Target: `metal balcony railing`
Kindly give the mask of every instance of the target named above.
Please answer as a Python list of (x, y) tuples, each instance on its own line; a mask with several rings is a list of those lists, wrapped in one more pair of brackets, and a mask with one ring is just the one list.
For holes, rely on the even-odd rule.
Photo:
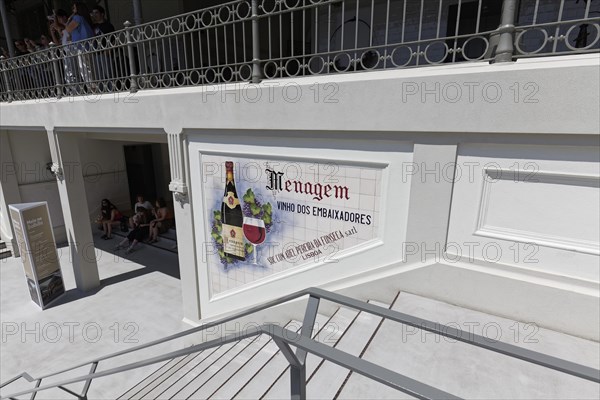
[(134, 27), (126, 22), (123, 30), (86, 40), (0, 61), (0, 101), (54, 99), (66, 96), (94, 96), (107, 93), (239, 82), (255, 82), (270, 79), (435, 65), (463, 62), (506, 62), (525, 57), (596, 52), (600, 51), (600, 7), (593, 1), (537, 0), (237, 0)]
[[(184, 356), (263, 334), (271, 337), (290, 364), (290, 394), (292, 399), (306, 399), (306, 356), (310, 353), (400, 391), (420, 399), (460, 399), (456, 396), (365, 360), (319, 342), (311, 338), (321, 299), (328, 301), (462, 342), (538, 365), (593, 382), (600, 383), (600, 371), (583, 365), (487, 338), (479, 335), (430, 321), (316, 288), (310, 288), (246, 310), (229, 317), (155, 341), (110, 355), (92, 360), (61, 371), (36, 378), (31, 377), (28, 373), (23, 373), (0, 385), (1, 389), (18, 380), (23, 379), (36, 385), (32, 388), (8, 395), (3, 394), (0, 399), (12, 399), (18, 396), (29, 395), (33, 398), (37, 392), (54, 388), (58, 388), (79, 399), (86, 399), (89, 388), (94, 379), (125, 372), (134, 369)], [(258, 312), (262, 312), (271, 308), (308, 295), (308, 300), (300, 334), (272, 324), (266, 324), (186, 348), (136, 362), (97, 372), (98, 364), (123, 355), (135, 352), (233, 321)], [(86, 366), (90, 367), (89, 374), (75, 377), (66, 374)], [(81, 393), (77, 393), (66, 386), (80, 382), (85, 382)], [(42, 380), (53, 379), (52, 383), (42, 385)], [(70, 377), (60, 380), (62, 373)], [(295, 353), (290, 346), (296, 347)]]

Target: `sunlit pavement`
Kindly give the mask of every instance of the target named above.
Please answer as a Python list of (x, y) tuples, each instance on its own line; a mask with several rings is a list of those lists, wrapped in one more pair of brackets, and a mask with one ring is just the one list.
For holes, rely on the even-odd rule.
[[(135, 252), (126, 256), (123, 250), (116, 252), (112, 250), (120, 239), (104, 240), (99, 238), (101, 232), (94, 232), (101, 287), (91, 292), (83, 293), (76, 289), (68, 247), (58, 248), (66, 289), (66, 294), (43, 312), (30, 298), (20, 258), (11, 257), (0, 261), (0, 315), (2, 330), (0, 377), (2, 382), (26, 371), (34, 378), (82, 363), (91, 359), (164, 337), (187, 328), (182, 322), (182, 305), (177, 254), (143, 245)], [(114, 399), (157, 368), (159, 364), (96, 380), (90, 385), (89, 398)], [(113, 361), (99, 364), (97, 372), (182, 347), (176, 342), (122, 357)], [(34, 386), (22, 380), (3, 389), (2, 396)], [(57, 389), (39, 393), (38, 398), (66, 398), (68, 394)], [(69, 376), (79, 376), (89, 373), (89, 366), (77, 370), (74, 374), (60, 376), (61, 380)], [(82, 383), (68, 387), (76, 392), (83, 387)]]

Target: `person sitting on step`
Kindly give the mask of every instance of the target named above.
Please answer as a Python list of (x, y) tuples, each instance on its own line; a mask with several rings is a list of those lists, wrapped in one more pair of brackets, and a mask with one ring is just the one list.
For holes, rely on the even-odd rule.
[(134, 226), (132, 231), (128, 233), (127, 237), (116, 246), (115, 249), (117, 251), (124, 247), (128, 243), (128, 247), (125, 254), (129, 254), (134, 250), (136, 245), (144, 240), (148, 236), (149, 232), (149, 225), (147, 222), (147, 213), (145, 207), (139, 205), (136, 209), (136, 214), (132, 218)]
[[(147, 215), (145, 216), (149, 217), (150, 213), (154, 214), (153, 213), (154, 208), (150, 202), (146, 200), (144, 200), (144, 196), (140, 194), (139, 193), (136, 197), (137, 202), (135, 204), (133, 209), (135, 213), (136, 211), (139, 206), (140, 206), (144, 208)], [(131, 217), (129, 219), (129, 228), (134, 230), (134, 226), (133, 219), (135, 215), (135, 214)]]
[(101, 238), (107, 240), (112, 238), (112, 225), (116, 223), (120, 223), (122, 215), (115, 205), (111, 203), (108, 199), (103, 199), (101, 203), (101, 210), (100, 221), (104, 234)]
[(169, 209), (166, 205), (166, 201), (162, 198), (159, 198), (155, 203), (156, 207), (154, 213), (155, 218), (150, 223), (150, 234), (149, 243), (153, 243), (158, 242), (158, 235), (167, 232), (173, 224), (173, 215)]

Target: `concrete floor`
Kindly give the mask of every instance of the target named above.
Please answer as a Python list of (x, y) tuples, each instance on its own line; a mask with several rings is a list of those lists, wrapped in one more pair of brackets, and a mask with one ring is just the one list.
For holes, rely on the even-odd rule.
[[(112, 249), (117, 243), (116, 239), (105, 241), (99, 238), (101, 232), (94, 231), (101, 287), (93, 292), (83, 293), (76, 289), (67, 246), (58, 249), (67, 293), (48, 309), (42, 311), (30, 298), (20, 258), (11, 257), (0, 261), (0, 318), (2, 325), (2, 339), (0, 349), (0, 381), (3, 382), (23, 372), (27, 372), (35, 378), (39, 376), (70, 367), (94, 358), (116, 352), (178, 332), (189, 327), (182, 324), (182, 304), (177, 255), (145, 245), (125, 258), (123, 250), (115, 253)], [(159, 367), (155, 365), (116, 376), (98, 379), (91, 384), (89, 399), (114, 399)], [(100, 363), (98, 371), (183, 347), (182, 342), (174, 342), (132, 356), (126, 355), (110, 363)], [(22, 380), (3, 389), (2, 396), (31, 387)], [(41, 392), (37, 398), (65, 398), (71, 396), (59, 390)], [(69, 376), (86, 375), (90, 368), (86, 367)], [(74, 391), (84, 385), (73, 385)]]

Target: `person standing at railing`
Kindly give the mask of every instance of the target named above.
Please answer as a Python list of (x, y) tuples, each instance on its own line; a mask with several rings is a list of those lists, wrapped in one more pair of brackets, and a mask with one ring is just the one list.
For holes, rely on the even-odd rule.
[(92, 8), (91, 16), (93, 24), (94, 34), (97, 36), (106, 34), (111, 33), (115, 31), (114, 25), (107, 20), (106, 17), (104, 8), (98, 5)]
[[(89, 83), (93, 80), (92, 70), (89, 57), (87, 53), (90, 49), (89, 43), (85, 41), (94, 37), (94, 34), (89, 10), (87, 6), (84, 2), (74, 2), (72, 9), (72, 14), (67, 23), (65, 29), (71, 36), (72, 45), (70, 50), (77, 58), (77, 63), (79, 70), (79, 75), (82, 81)], [(95, 89), (93, 83), (91, 90)]]
[(54, 12), (54, 15), (47, 17), (52, 22), (49, 26), (49, 29), (52, 40), (55, 44), (67, 45), (71, 41), (69, 32), (65, 30), (68, 20), (68, 15), (66, 11), (62, 9), (59, 9)]
[(27, 46), (23, 40), (15, 40), (15, 42), (14, 42), (16, 53), (15, 51), (15, 56), (20, 56), (28, 54)]
[[(107, 47), (107, 43), (106, 39), (101, 39), (99, 45), (99, 51), (95, 55), (95, 62), (97, 78), (99, 80), (103, 80), (107, 81), (107, 85), (111, 85), (110, 81), (114, 76), (114, 66), (110, 51), (106, 50), (101, 50)], [(94, 36), (106, 35), (115, 31), (114, 26), (106, 19), (104, 7), (98, 5), (93, 7), (90, 15), (93, 23)]]
[[(44, 61), (43, 60), (40, 54), (41, 61), (40, 59), (41, 69), (41, 75), (40, 79), (42, 86), (47, 87), (55, 87), (56, 84), (52, 64)], [(46, 51), (46, 52), (41, 54), (48, 55), (47, 51), (50, 46), (50, 40), (48, 35), (42, 34), (38, 41), (37, 51)]]
[(30, 58), (32, 66), (27, 69), (30, 85), (32, 85), (31, 89), (47, 87), (55, 87), (54, 79), (49, 63), (44, 62), (44, 53), (38, 53), (49, 48), (49, 41), (46, 35), (41, 35), (38, 42), (34, 42), (33, 40), (25, 38), (24, 41), (27, 47), (28, 52), (31, 53)]
[(39, 50), (37, 50), (38, 46), (33, 40), (26, 38), (24, 40), (27, 50), (28, 53), (34, 53)]
[(77, 82), (76, 73), (76, 61), (68, 53), (69, 48), (67, 46), (71, 41), (71, 35), (66, 29), (69, 17), (66, 11), (62, 9), (59, 9), (55, 11), (53, 16), (48, 17), (52, 22), (49, 28), (52, 39), (55, 44), (60, 44), (63, 46), (62, 50), (64, 55), (63, 62), (64, 76), (65, 84), (73, 84)]
[[(29, 81), (29, 77), (31, 73), (29, 66), (25, 66), (22, 68), (16, 69), (14, 73), (13, 79), (11, 83), (13, 90), (18, 91), (16, 92), (26, 90), (31, 88), (31, 85)], [(14, 41), (15, 53), (15, 57), (24, 56), (28, 54), (27, 47), (23, 40), (18, 39)]]

